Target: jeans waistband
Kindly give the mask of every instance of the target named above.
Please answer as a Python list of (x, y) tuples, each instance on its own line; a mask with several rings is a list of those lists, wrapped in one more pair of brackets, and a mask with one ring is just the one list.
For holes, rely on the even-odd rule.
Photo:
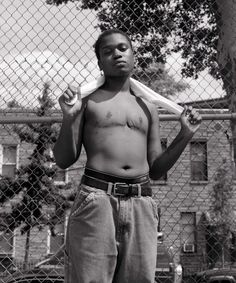
[(86, 167), (84, 173), (86, 176), (102, 180), (106, 182), (117, 183), (119, 182), (120, 183), (132, 184), (145, 183), (150, 181), (148, 173), (144, 175), (135, 177), (130, 177), (126, 178), (117, 176), (115, 175), (109, 174), (92, 169)]

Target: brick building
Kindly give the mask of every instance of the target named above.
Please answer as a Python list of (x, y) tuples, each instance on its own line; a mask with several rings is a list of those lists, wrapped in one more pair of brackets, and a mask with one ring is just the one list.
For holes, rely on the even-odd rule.
[[(159, 228), (164, 234), (164, 243), (174, 256), (176, 263), (180, 263), (183, 267), (184, 275), (188, 275), (207, 267), (206, 236), (205, 225), (206, 219), (205, 215), (209, 209), (210, 203), (209, 192), (212, 188), (214, 178), (217, 168), (223, 164), (224, 160), (230, 160), (232, 156), (232, 148), (230, 138), (230, 124), (229, 120), (219, 120), (215, 117), (214, 120), (204, 120), (199, 130), (188, 145), (178, 161), (172, 169), (160, 180), (152, 182), (154, 197), (160, 209), (160, 216)], [(32, 149), (29, 145), (20, 142), (18, 137), (12, 130), (12, 124), (5, 123), (0, 125), (0, 174), (5, 175), (14, 176), (14, 169), (27, 162), (27, 158)], [(48, 227), (44, 227), (40, 232), (37, 228), (33, 228), (31, 232), (29, 256), (31, 265), (54, 253), (63, 244), (67, 218), (66, 216), (63, 224), (57, 225), (55, 238), (51, 236)], [(19, 229), (10, 233), (0, 235), (0, 261), (7, 261), (3, 265), (14, 263), (15, 265), (20, 266), (24, 259), (25, 246), (26, 236), (21, 234)], [(67, 170), (61, 170), (54, 180), (59, 184), (73, 181), (78, 184), (83, 173), (83, 169), (86, 162), (85, 152), (83, 151), (79, 161)], [(177, 134), (180, 128), (179, 122), (170, 119), (166, 120), (162, 117), (166, 116), (161, 111), (161, 136), (163, 148), (169, 145)], [(203, 113), (217, 116), (223, 113), (224, 100), (213, 100), (206, 103), (207, 106), (211, 105), (212, 110), (202, 109)], [(194, 105), (195, 107), (204, 108), (204, 102), (199, 102)], [(10, 202), (7, 207), (0, 208), (0, 212), (10, 208)], [(8, 118), (17, 113), (7, 113)], [(20, 119), (27, 114), (18, 114)]]

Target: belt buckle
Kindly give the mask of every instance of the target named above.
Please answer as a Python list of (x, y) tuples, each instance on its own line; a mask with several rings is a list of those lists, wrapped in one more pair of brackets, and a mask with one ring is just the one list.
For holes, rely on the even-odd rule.
[(113, 184), (113, 195), (116, 196), (123, 196), (127, 194), (127, 192), (121, 193), (117, 193), (117, 188), (118, 190), (117, 186), (121, 187), (123, 186), (125, 188), (129, 188), (129, 185), (125, 183), (119, 182), (117, 182)]

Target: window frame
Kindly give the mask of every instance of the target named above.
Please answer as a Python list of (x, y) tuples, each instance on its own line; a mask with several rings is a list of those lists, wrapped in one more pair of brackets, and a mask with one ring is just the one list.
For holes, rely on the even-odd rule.
[[(9, 253), (8, 251), (3, 252), (1, 244), (0, 247), (0, 258), (6, 257), (6, 256), (10, 257), (14, 257), (15, 253), (15, 243), (16, 239), (15, 234), (15, 230), (11, 231), (10, 230), (10, 234), (11, 234), (7, 241), (4, 242), (7, 242), (8, 246), (10, 246), (11, 247)], [(7, 239), (5, 237), (5, 232), (3, 232), (0, 236), (1, 237), (3, 237), (3, 239)], [(0, 218), (2, 215), (3, 211), (0, 211)], [(10, 238), (10, 242), (9, 240)]]
[[(63, 233), (59, 233), (61, 234), (63, 234), (58, 236), (63, 236), (62, 246), (65, 243), (66, 235), (67, 226), (69, 217), (69, 210), (65, 215), (64, 220), (60, 225), (64, 224), (63, 225)], [(48, 227), (47, 232), (47, 255), (53, 255), (54, 253), (55, 252), (51, 250), (51, 241), (52, 237), (50, 229)], [(59, 249), (61, 247), (58, 247), (58, 251)]]
[[(203, 184), (208, 183), (209, 179), (208, 178), (208, 147), (207, 140), (205, 139), (199, 139), (195, 140), (192, 140), (190, 143), (190, 183), (193, 184)], [(193, 160), (192, 146), (195, 144), (202, 144), (202, 148), (204, 145), (204, 153), (205, 159), (203, 164), (204, 168), (204, 177), (202, 173), (202, 175), (204, 178), (205, 179), (198, 180), (194, 180), (193, 177), (193, 162), (197, 162)]]
[[(197, 213), (193, 211), (181, 211), (180, 214), (180, 227), (181, 231), (180, 236), (180, 241), (181, 249), (182, 253), (187, 254), (190, 252), (184, 251), (184, 245), (189, 244), (195, 245), (194, 246), (194, 251), (190, 253), (197, 253), (197, 221), (196, 216), (197, 218)], [(192, 231), (193, 230), (191, 234), (193, 235), (193, 241), (188, 241), (184, 239), (183, 234), (185, 230), (185, 234), (187, 234), (185, 229), (186, 228), (184, 227), (191, 226), (193, 227)], [(183, 221), (183, 215), (189, 215), (193, 216), (193, 224), (191, 223), (184, 224)]]
[[(16, 170), (19, 169), (19, 144), (15, 143), (4, 143), (0, 144), (0, 175), (2, 175), (3, 171), (2, 173), (3, 165), (15, 165), (15, 168)], [(4, 151), (4, 147), (7, 147), (5, 146), (12, 147), (16, 147), (16, 157), (15, 155), (16, 162), (14, 163), (4, 163), (4, 154), (3, 156)], [(16, 178), (16, 175), (15, 176)]]

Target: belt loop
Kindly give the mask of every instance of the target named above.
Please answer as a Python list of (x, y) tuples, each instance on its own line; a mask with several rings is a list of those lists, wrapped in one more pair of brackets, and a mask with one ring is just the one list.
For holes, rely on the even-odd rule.
[(137, 184), (138, 188), (138, 193), (137, 197), (140, 198), (141, 196), (141, 190), (142, 192), (141, 184)]
[(112, 193), (113, 183), (109, 182), (108, 185), (107, 192), (106, 192), (108, 196), (109, 194), (109, 197)]

